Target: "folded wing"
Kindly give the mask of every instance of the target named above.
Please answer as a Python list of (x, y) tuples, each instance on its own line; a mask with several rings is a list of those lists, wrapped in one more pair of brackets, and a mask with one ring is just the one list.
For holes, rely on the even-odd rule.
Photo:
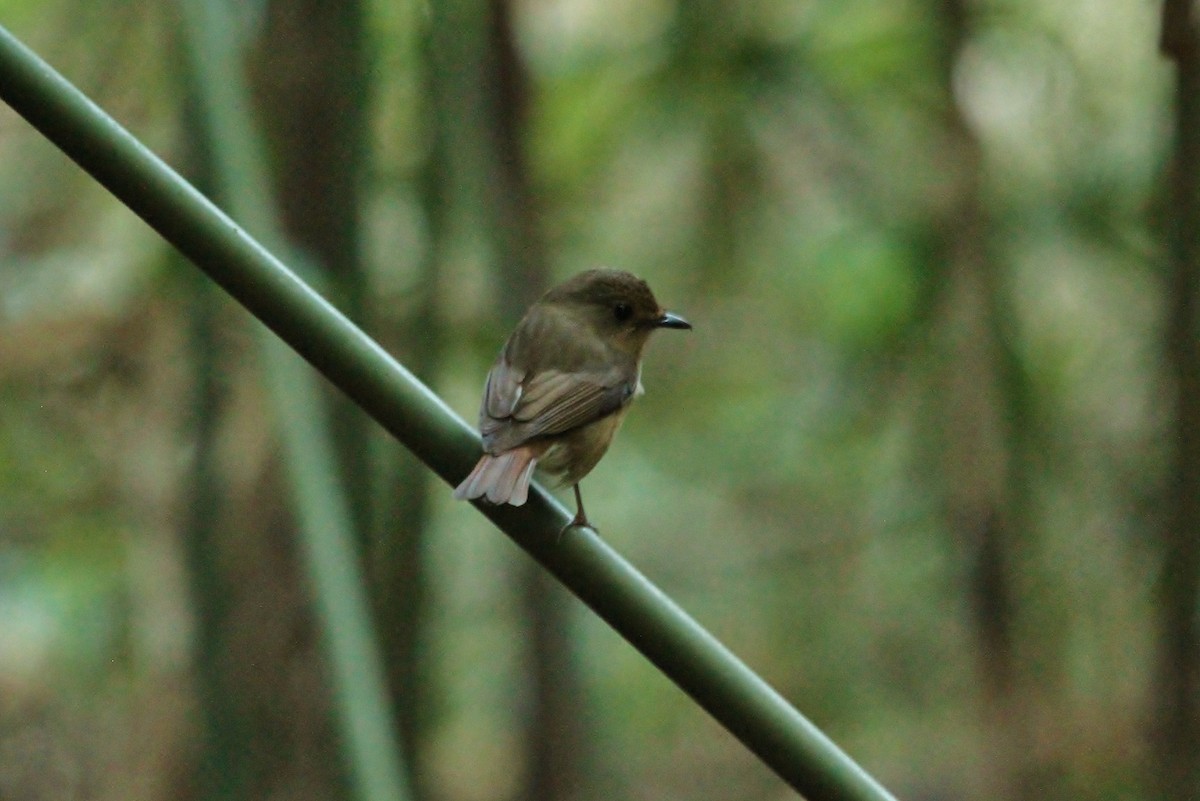
[(637, 385), (637, 376), (615, 368), (602, 372), (567, 372), (550, 369), (531, 374), (512, 368), (502, 354), (489, 375), (480, 414), (480, 426), (486, 452), (498, 454), (519, 446), (536, 437), (563, 433), (600, 419), (618, 410), (632, 399)]

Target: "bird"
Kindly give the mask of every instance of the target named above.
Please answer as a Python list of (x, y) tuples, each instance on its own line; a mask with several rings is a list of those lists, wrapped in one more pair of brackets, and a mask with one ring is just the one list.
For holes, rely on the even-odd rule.
[(573, 487), (577, 513), (562, 531), (575, 527), (591, 527), (584, 509), (579, 485), (605, 454), (633, 400), (644, 391), (641, 383), (642, 355), (652, 333), (659, 329), (692, 329), (690, 322), (660, 306), (647, 282), (626, 271), (594, 268), (580, 273), (549, 290), (529, 308), (502, 348), (488, 374), (479, 411), (479, 425), (484, 453), (468, 476), (455, 489), (454, 498), (517, 506), (525, 504), (534, 470), (539, 468), (560, 485)]

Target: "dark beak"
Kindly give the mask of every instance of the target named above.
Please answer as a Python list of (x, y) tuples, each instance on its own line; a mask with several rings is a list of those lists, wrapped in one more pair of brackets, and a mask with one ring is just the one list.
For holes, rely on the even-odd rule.
[(654, 323), (655, 327), (678, 329), (684, 329), (688, 330), (692, 329), (692, 325), (683, 318), (675, 314), (668, 312), (664, 312)]

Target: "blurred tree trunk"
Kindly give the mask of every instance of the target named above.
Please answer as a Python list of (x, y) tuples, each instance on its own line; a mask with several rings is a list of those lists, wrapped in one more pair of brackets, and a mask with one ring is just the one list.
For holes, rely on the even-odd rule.
[[(311, 257), (334, 304), (360, 325), (366, 326), (366, 278), (361, 256), (361, 217), (363, 177), (366, 169), (368, 104), (366, 36), (362, 4), (354, 1), (330, 3), (319, 0), (273, 0), (266, 4), (266, 25), (254, 58), (256, 92), (261, 103), (263, 129), (271, 142), (282, 226), (296, 248)], [(332, 428), (359, 541), (365, 553), (372, 516), (370, 424), (365, 415), (338, 393), (332, 393)]]
[[(527, 307), (547, 288), (549, 269), (534, 191), (531, 185), (526, 150), (529, 110), (529, 79), (518, 51), (513, 28), (513, 6), (506, 0), (489, 0), (484, 84), (489, 151), (487, 193), (488, 214), (496, 244), (497, 277), (501, 280), (502, 315), (506, 326), (514, 325)], [(529, 801), (560, 801), (573, 797), (583, 783), (584, 747), (581, 681), (572, 657), (572, 643), (569, 630), (572, 602), (567, 592), (531, 560), (522, 560), (520, 578), (525, 615), (530, 627), (525, 669), (530, 685), (530, 708), (526, 722), (525, 787), (521, 795)]]
[[(331, 282), (334, 302), (366, 329), (385, 315), (370, 307), (367, 277), (361, 254), (361, 216), (368, 149), (368, 87), (365, 9), (360, 2), (331, 3), (309, 0), (286, 2), (275, 0), (267, 5), (267, 25), (257, 70), (268, 130), (278, 153), (276, 168), (283, 221), (290, 238), (313, 256)], [(428, 700), (421, 656), (426, 608), (427, 584), (424, 551), (430, 515), (428, 470), (375, 427), (358, 408), (335, 393), (332, 424), (360, 543), (372, 584), (372, 596), (396, 724), (407, 765), (412, 765), (411, 792), (416, 801), (432, 797), (420, 766)], [(377, 332), (418, 376), (432, 382), (440, 348), (440, 332), (435, 305), (446, 207), (441, 152), (435, 144), (424, 178), (432, 244), (425, 258), (416, 312), (393, 330)], [(383, 440), (380, 448), (371, 447), (375, 436)], [(385, 452), (388, 457), (375, 461), (371, 455)]]
[(525, 148), (529, 113), (529, 80), (516, 45), (511, 4), (506, 0), (487, 0), (487, 52), (484, 63), (485, 120), (488, 150), (486, 191), (487, 215), (496, 246), (497, 275), (505, 284), (502, 296), (505, 323), (514, 325), (525, 310), (547, 287), (549, 273), (539, 212), (531, 185)]
[[(286, 498), (287, 487), (267, 421), (265, 399), (253, 387), (257, 380), (254, 359), (245, 359), (251, 344), (243, 315), (221, 316), (228, 306), (200, 290), (193, 319), (193, 352), (197, 360), (197, 407), (194, 418), (196, 450), (189, 507), (186, 551), (197, 617), (196, 672), (204, 735), (198, 766), (197, 798), (229, 801), (270, 797), (298, 801), (344, 797), (344, 785), (330, 715), (329, 682), (296, 548), (298, 538)], [(218, 446), (234, 439), (238, 447)]]
[(962, 554), (970, 623), (976, 640), (989, 774), (980, 779), (995, 798), (1021, 799), (1034, 797), (1026, 758), (1029, 728), (1019, 681), (1014, 627), (1015, 607), (1014, 566), (1021, 513), (1016, 492), (1020, 459), (1019, 407), (1001, 334), (1003, 325), (997, 267), (988, 250), (989, 223), (981, 192), (983, 165), (980, 145), (955, 97), (952, 80), (956, 64), (971, 32), (968, 0), (942, 0), (938, 6), (941, 28), (939, 69), (945, 112), (941, 158), (945, 167), (937, 227), (934, 233), (940, 296), (935, 319), (940, 329), (939, 379), (947, 524)]
[(743, 258), (743, 227), (752, 212), (752, 200), (763, 191), (762, 173), (751, 127), (759, 110), (753, 107), (752, 93), (769, 85), (770, 78), (757, 72), (762, 65), (747, 66), (748, 52), (753, 45), (753, 36), (743, 28), (744, 8), (717, 0), (695, 0), (677, 5), (674, 27), (671, 78), (677, 95), (690, 98), (696, 113), (694, 123), (703, 136), (703, 152), (698, 185), (696, 220), (687, 267), (710, 292), (720, 292), (753, 269)]
[[(296, 548), (299, 539), (287, 498), (287, 482), (267, 419), (266, 398), (254, 389), (260, 365), (247, 355), (253, 345), (242, 317), (215, 326), (211, 310), (198, 305), (193, 326), (198, 371), (197, 452), (189, 550), (198, 610), (198, 674), (209, 739), (201, 759), (202, 797), (305, 799), (344, 798), (346, 785), (330, 715), (329, 681)], [(360, 37), (351, 3), (312, 9), (278, 2), (268, 6), (268, 33), (260, 49), (261, 103), (281, 160), (277, 166), (286, 226), (297, 243), (324, 265), (338, 268), (340, 304), (354, 314), (362, 296), (357, 239), (359, 153), (363, 136), (357, 50)], [(366, 453), (359, 413), (346, 412), (339, 437), (343, 452), (358, 460)], [(367, 487), (365, 471), (356, 468), (351, 486)], [(238, 445), (220, 452), (215, 443), (231, 439)]]
[[(285, 485), (278, 461), (270, 456), (270, 436), (240, 438), (241, 449), (223, 454), (217, 444), (232, 431), (266, 431), (264, 400), (249, 387), (258, 382), (244, 315), (222, 321), (220, 312), (227, 307), (204, 285), (193, 294), (191, 348), (195, 360), (196, 396), (192, 433), (196, 444), (187, 517), (186, 551), (197, 618), (196, 671), (204, 733), (195, 788), (199, 798), (226, 801), (271, 797), (294, 799), (338, 797), (337, 756), (329, 723), (327, 687), (295, 549), (295, 526), (284, 499)], [(201, 187), (213, 170), (205, 142), (191, 142)]]
[(1200, 597), (1200, 71), (1200, 38), (1193, 4), (1185, 0), (1165, 0), (1161, 49), (1176, 67), (1174, 151), (1171, 168), (1168, 251), (1170, 255), (1166, 293), (1167, 321), (1165, 361), (1172, 388), (1171, 456), (1166, 498), (1167, 511), (1157, 595), (1159, 621), (1155, 715), (1158, 793), (1163, 800), (1200, 796), (1200, 622), (1196, 613)]

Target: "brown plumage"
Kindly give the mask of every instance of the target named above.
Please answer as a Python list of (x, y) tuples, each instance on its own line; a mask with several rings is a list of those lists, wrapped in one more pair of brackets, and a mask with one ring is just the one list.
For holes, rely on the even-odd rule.
[(492, 503), (524, 504), (535, 467), (573, 488), (578, 510), (571, 525), (588, 525), (578, 485), (604, 455), (634, 397), (641, 393), (641, 356), (651, 333), (658, 328), (691, 328), (685, 320), (662, 309), (646, 283), (630, 273), (612, 270), (589, 270), (550, 290), (528, 310), (502, 349), (488, 375), (478, 418), (485, 454), (454, 492), (456, 499), (483, 498)]

